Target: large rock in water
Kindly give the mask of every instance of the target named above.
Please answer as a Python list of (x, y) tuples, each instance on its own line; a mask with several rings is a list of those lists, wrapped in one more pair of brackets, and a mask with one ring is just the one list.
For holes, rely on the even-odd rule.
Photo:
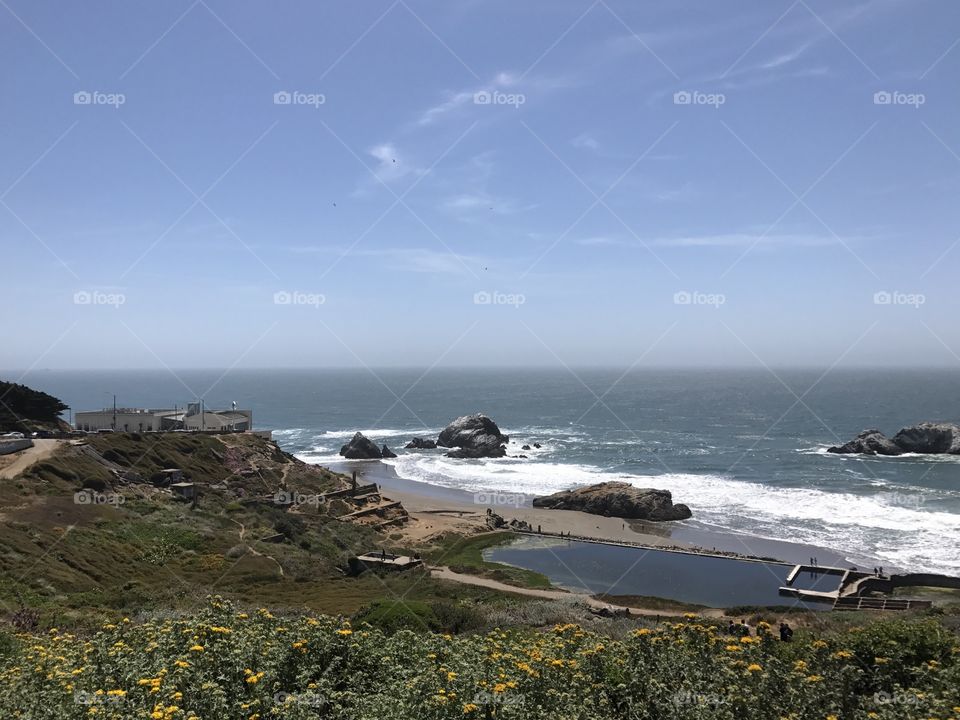
[(903, 452), (896, 444), (877, 429), (869, 429), (863, 431), (852, 440), (842, 445), (828, 448), (828, 452), (840, 454), (899, 455)]
[(595, 514), (630, 519), (639, 519), (653, 521), (680, 520), (689, 518), (692, 514), (688, 506), (673, 503), (671, 491), (661, 489), (639, 488), (625, 482), (605, 482), (598, 484), (559, 492), (548, 496), (535, 498), (532, 503), (534, 507), (553, 509), (574, 510)]
[(469, 458), (502, 457), (506, 454), (505, 444), (509, 441), (508, 436), (502, 434), (493, 420), (481, 414), (474, 414), (457, 418), (441, 431), (436, 444), (441, 447), (455, 448), (445, 455), (452, 458)]
[(358, 431), (349, 442), (341, 447), (339, 454), (348, 459), (378, 459), (382, 457), (381, 451), (373, 441), (366, 437)]
[(892, 440), (895, 445), (905, 452), (932, 454), (960, 454), (960, 426), (952, 423), (934, 423), (927, 422), (901, 429)]
[(828, 452), (842, 454), (895, 455), (906, 453), (937, 454), (960, 454), (960, 426), (953, 423), (934, 423), (926, 422), (901, 429), (892, 439), (886, 437), (878, 430), (865, 430), (852, 440), (842, 445), (828, 448)]

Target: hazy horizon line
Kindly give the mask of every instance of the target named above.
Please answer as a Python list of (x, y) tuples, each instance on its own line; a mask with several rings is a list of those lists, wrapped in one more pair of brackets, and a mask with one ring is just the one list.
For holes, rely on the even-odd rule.
[(932, 365), (872, 365), (864, 364), (831, 366), (827, 365), (794, 365), (772, 364), (759, 367), (755, 365), (652, 365), (634, 366), (627, 364), (571, 364), (564, 365), (439, 365), (434, 367), (422, 365), (336, 365), (290, 366), (264, 365), (229, 368), (225, 366), (161, 367), (91, 367), (68, 368), (64, 367), (31, 368), (27, 369), (15, 368), (0, 370), (0, 374), (17, 375), (22, 378), (33, 374), (53, 372), (155, 372), (165, 374), (180, 372), (212, 371), (230, 373), (264, 371), (338, 371), (353, 370), (361, 372), (389, 370), (393, 371), (402, 370), (426, 372), (470, 370), (513, 371), (555, 371), (568, 373), (572, 370), (604, 370), (628, 372), (657, 371), (743, 371), (750, 370), (768, 374), (772, 371), (789, 370), (832, 372), (869, 371), (938, 371), (959, 370), (954, 364)]

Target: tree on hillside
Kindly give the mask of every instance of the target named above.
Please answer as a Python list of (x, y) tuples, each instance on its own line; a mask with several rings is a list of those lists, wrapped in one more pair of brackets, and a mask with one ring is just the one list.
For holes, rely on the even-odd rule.
[(43, 392), (32, 389), (22, 384), (0, 381), (0, 431), (29, 430), (32, 423), (59, 423), (59, 415), (68, 407), (57, 398)]

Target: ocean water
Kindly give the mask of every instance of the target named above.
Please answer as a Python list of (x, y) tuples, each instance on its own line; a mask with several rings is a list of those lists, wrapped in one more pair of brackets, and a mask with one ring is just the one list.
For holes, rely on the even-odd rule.
[[(338, 460), (337, 450), (357, 429), (401, 455), (390, 462), (400, 477), (463, 490), (539, 495), (576, 485), (618, 479), (643, 487), (666, 488), (694, 510), (693, 526), (830, 548), (858, 565), (960, 573), (960, 457), (934, 456), (867, 458), (826, 454), (826, 447), (845, 441), (867, 426), (892, 434), (902, 426), (926, 420), (960, 420), (960, 373), (951, 371), (821, 370), (708, 370), (502, 369), (352, 370), (287, 370), (70, 372), (33, 370), (20, 381), (56, 395), (78, 410), (106, 406), (115, 392), (120, 406), (177, 406), (202, 395), (210, 408), (237, 403), (253, 409), (255, 427), (274, 429), (274, 437), (285, 449), (312, 463)], [(487, 413), (511, 436), (510, 455), (519, 454), (521, 444), (539, 442), (527, 459), (450, 460), (438, 452), (401, 450), (413, 435), (434, 436), (454, 417), (474, 412)]]

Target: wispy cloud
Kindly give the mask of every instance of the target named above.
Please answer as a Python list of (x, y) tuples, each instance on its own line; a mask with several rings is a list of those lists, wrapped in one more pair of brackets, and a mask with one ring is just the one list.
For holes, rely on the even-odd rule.
[(651, 199), (658, 202), (688, 202), (696, 199), (700, 196), (700, 192), (692, 182), (687, 182), (676, 188), (661, 189), (651, 192)]
[(631, 244), (619, 238), (604, 236), (592, 236), (575, 240), (576, 244), (589, 247), (606, 246), (627, 246)]
[(427, 171), (405, 154), (400, 151), (393, 142), (385, 142), (367, 149), (367, 155), (375, 161), (373, 165), (361, 180), (353, 193), (354, 197), (361, 196), (366, 194), (381, 184), (388, 185), (395, 183), (409, 176), (416, 177), (424, 174)]
[(483, 270), (489, 265), (489, 261), (482, 257), (420, 247), (368, 248), (351, 248), (345, 245), (300, 245), (286, 247), (288, 252), (301, 255), (345, 255), (349, 257), (379, 260), (392, 271), (434, 274), (447, 274), (462, 275), (469, 274), (473, 270)]
[(576, 244), (588, 247), (615, 247), (638, 248), (653, 246), (681, 248), (738, 248), (755, 246), (760, 248), (821, 247), (844, 243), (849, 244), (863, 239), (859, 237), (848, 237), (839, 239), (832, 235), (794, 234), (765, 235), (761, 231), (733, 233), (690, 235), (648, 238), (643, 241), (612, 236), (594, 236), (575, 240)]
[(372, 147), (368, 152), (378, 163), (372, 171), (381, 182), (390, 183), (412, 174), (417, 175), (424, 171), (417, 167), (401, 154), (393, 143), (387, 142)]
[(451, 93), (441, 102), (429, 108), (422, 113), (414, 125), (420, 127), (429, 126), (458, 111), (477, 105), (483, 106), (476, 99), (485, 93), (508, 92), (525, 95), (525, 99), (552, 91), (573, 86), (575, 82), (571, 76), (523, 76), (507, 70), (498, 73), (487, 83)]
[(470, 274), (472, 270), (482, 269), (487, 266), (487, 261), (477, 256), (433, 250), (425, 248), (387, 248), (365, 250), (354, 253), (359, 256), (382, 259), (387, 261), (391, 270), (418, 273), (463, 275)]
[(494, 196), (484, 192), (459, 194), (448, 198), (441, 204), (441, 209), (463, 215), (481, 212), (502, 215), (509, 215), (528, 210), (534, 209), (537, 205), (529, 204), (524, 204), (508, 198)]
[[(842, 242), (832, 235), (785, 234), (777, 235), (764, 235), (760, 233), (731, 233), (723, 234), (694, 235), (675, 237), (666, 237), (653, 239), (649, 244), (672, 247), (748, 247), (756, 245), (758, 247), (818, 247), (838, 244)], [(844, 242), (855, 240), (848, 237)]]
[(571, 143), (574, 147), (582, 149), (588, 149), (596, 152), (600, 150), (600, 143), (592, 136), (586, 133), (582, 133), (571, 140)]

